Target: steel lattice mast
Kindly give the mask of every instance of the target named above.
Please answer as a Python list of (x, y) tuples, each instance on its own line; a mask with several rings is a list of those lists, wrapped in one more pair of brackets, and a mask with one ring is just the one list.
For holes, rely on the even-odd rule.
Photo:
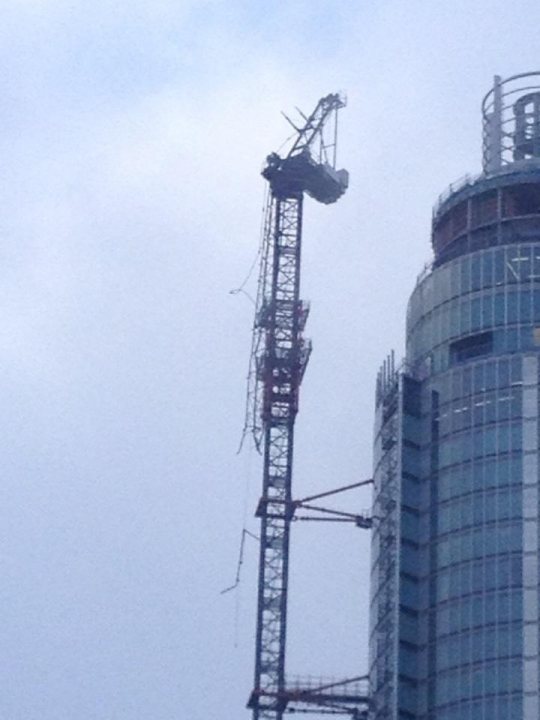
[(320, 100), (302, 128), (295, 128), (297, 135), (290, 151), (284, 159), (275, 153), (269, 156), (263, 174), (270, 186), (263, 242), (248, 389), (248, 423), (254, 434), (256, 445), (263, 454), (263, 486), (257, 514), (261, 522), (254, 688), (249, 701), (254, 720), (281, 720), (288, 701), (285, 672), (288, 572), (290, 525), (296, 508), (292, 500), (292, 473), (295, 419), (298, 409), (299, 389), (312, 346), (302, 336), (309, 309), (300, 299), (300, 277), (303, 201), (305, 193), (322, 203), (334, 203), (345, 192), (348, 182), (348, 172), (335, 170), (338, 110), (346, 104), (338, 94), (332, 94)]

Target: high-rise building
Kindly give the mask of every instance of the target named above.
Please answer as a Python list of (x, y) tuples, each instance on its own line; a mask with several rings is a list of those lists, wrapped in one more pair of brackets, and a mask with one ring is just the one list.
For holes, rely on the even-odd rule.
[(432, 236), (433, 262), (420, 276), (408, 304), (406, 359), (398, 367), (391, 356), (378, 375), (376, 398), (374, 494), (371, 595), (370, 660), (374, 720), (539, 720), (539, 464), (540, 280), (540, 72), (500, 79), (483, 100), (483, 173), (465, 179), (439, 198), (433, 213)]

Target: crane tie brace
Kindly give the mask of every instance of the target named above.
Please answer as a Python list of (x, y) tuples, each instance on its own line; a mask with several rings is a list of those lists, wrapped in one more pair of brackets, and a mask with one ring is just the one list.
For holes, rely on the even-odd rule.
[[(262, 176), (269, 182), (270, 190), (265, 219), (250, 364), (246, 426), (250, 426), (258, 449), (263, 455), (263, 481), (262, 496), (257, 512), (261, 520), (254, 687), (248, 705), (253, 711), (253, 720), (281, 720), (293, 695), (287, 692), (285, 677), (285, 659), (290, 525), (297, 505), (292, 499), (292, 472), (295, 420), (298, 409), (299, 388), (310, 356), (311, 344), (303, 338), (303, 333), (310, 307), (300, 300), (300, 272), (304, 193), (325, 204), (335, 203), (348, 187), (348, 172), (336, 169), (337, 113), (346, 103), (338, 94), (330, 94), (320, 100), (302, 128), (295, 128), (296, 137), (288, 154), (283, 159), (276, 153), (269, 154)], [(319, 695), (319, 705), (336, 708), (331, 697), (324, 699)], [(329, 140), (326, 131), (329, 125), (334, 128)], [(357, 703), (366, 701), (363, 696), (354, 698)], [(360, 717), (357, 710), (352, 710), (354, 717)], [(349, 515), (349, 520), (355, 520), (357, 516)]]

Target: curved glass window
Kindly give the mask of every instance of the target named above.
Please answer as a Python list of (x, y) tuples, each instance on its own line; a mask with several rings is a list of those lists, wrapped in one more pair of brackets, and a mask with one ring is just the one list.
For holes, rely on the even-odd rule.
[(407, 355), (410, 363), (414, 364), (431, 355), (431, 361), (439, 372), (444, 370), (452, 360), (448, 357), (448, 342), (479, 332), (501, 329), (495, 336), (494, 352), (513, 352), (537, 347), (531, 324), (540, 322), (540, 244), (525, 244), (485, 250), (459, 258), (448, 265), (435, 270), (416, 288), (409, 304), (407, 326)]

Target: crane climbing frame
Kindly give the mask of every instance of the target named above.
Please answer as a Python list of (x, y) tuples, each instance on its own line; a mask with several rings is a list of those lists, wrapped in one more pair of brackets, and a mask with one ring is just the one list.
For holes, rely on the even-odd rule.
[[(299, 389), (311, 352), (311, 344), (303, 334), (310, 307), (300, 299), (300, 281), (303, 211), (305, 194), (324, 204), (334, 203), (342, 196), (348, 185), (348, 171), (336, 169), (337, 127), (338, 111), (345, 106), (345, 99), (338, 94), (330, 94), (320, 100), (310, 116), (301, 115), (305, 122), (302, 128), (295, 127), (296, 136), (288, 154), (282, 159), (276, 152), (269, 155), (262, 176), (270, 183), (261, 250), (258, 288), (248, 383), (248, 397), (245, 429), (251, 429), (257, 448), (263, 455), (262, 495), (255, 514), (261, 519), (254, 688), (247, 703), (253, 712), (253, 720), (281, 720), (285, 712), (309, 712), (313, 707), (324, 714), (348, 714), (355, 718), (366, 718), (368, 699), (366, 678), (354, 678), (317, 687), (287, 685), (285, 673), (290, 529), (292, 520), (323, 519), (317, 512), (334, 521), (351, 522), (362, 528), (372, 527), (368, 514), (360, 515), (313, 506), (308, 502), (367, 483), (359, 483), (298, 501), (292, 498), (292, 477), (295, 419), (298, 411)], [(311, 512), (307, 516), (297, 516), (296, 511), (301, 508)]]

